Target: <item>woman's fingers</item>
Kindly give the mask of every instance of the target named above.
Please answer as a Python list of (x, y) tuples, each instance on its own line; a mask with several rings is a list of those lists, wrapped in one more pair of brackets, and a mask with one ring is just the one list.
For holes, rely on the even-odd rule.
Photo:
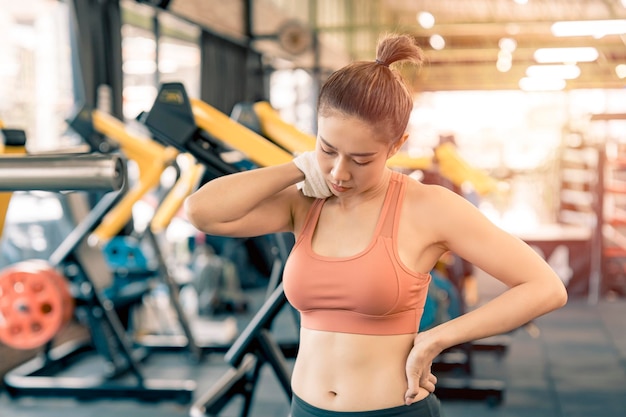
[(420, 387), (432, 393), (435, 389), (437, 381), (437, 379), (435, 375), (429, 372), (426, 377), (421, 379), (420, 382)]

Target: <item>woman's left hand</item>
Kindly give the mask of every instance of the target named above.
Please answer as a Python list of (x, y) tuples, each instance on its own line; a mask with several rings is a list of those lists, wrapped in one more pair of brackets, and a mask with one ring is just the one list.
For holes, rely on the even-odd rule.
[(431, 371), (432, 362), (438, 353), (429, 342), (425, 333), (421, 333), (416, 336), (413, 347), (410, 352), (407, 359), (406, 368), (408, 387), (405, 397), (405, 403), (409, 406), (419, 394), (420, 389), (424, 389), (430, 393), (434, 392), (437, 381), (436, 377)]

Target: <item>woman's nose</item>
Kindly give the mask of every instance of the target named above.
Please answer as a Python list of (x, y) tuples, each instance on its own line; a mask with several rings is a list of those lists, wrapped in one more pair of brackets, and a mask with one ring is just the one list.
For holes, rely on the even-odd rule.
[(342, 158), (340, 157), (336, 159), (332, 169), (331, 174), (334, 180), (338, 182), (345, 181), (349, 180), (349, 171), (347, 166), (347, 162)]

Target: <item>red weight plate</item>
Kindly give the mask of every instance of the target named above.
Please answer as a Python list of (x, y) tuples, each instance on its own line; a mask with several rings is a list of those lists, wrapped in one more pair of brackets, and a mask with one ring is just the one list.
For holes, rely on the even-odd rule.
[(74, 304), (67, 282), (53, 267), (40, 260), (34, 260), (17, 263), (0, 272), (0, 342), (13, 348), (23, 350), (36, 348), (42, 346), (53, 338), (63, 326), (67, 324), (72, 317)]

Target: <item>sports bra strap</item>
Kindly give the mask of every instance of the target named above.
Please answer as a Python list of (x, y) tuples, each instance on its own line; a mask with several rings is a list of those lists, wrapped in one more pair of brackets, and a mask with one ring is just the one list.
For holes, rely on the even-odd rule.
[[(403, 194), (405, 183), (404, 179), (401, 173), (393, 170), (392, 176), (381, 214), (384, 218), (384, 222), (381, 227), (380, 236), (393, 237), (394, 227), (396, 227), (399, 220), (399, 216), (398, 212), (400, 207), (402, 206)], [(394, 201), (396, 204), (392, 205)]]
[(313, 203), (306, 216), (303, 228), (300, 234), (300, 238), (305, 236), (312, 235), (313, 231), (317, 224), (318, 219), (325, 199), (316, 199)]

